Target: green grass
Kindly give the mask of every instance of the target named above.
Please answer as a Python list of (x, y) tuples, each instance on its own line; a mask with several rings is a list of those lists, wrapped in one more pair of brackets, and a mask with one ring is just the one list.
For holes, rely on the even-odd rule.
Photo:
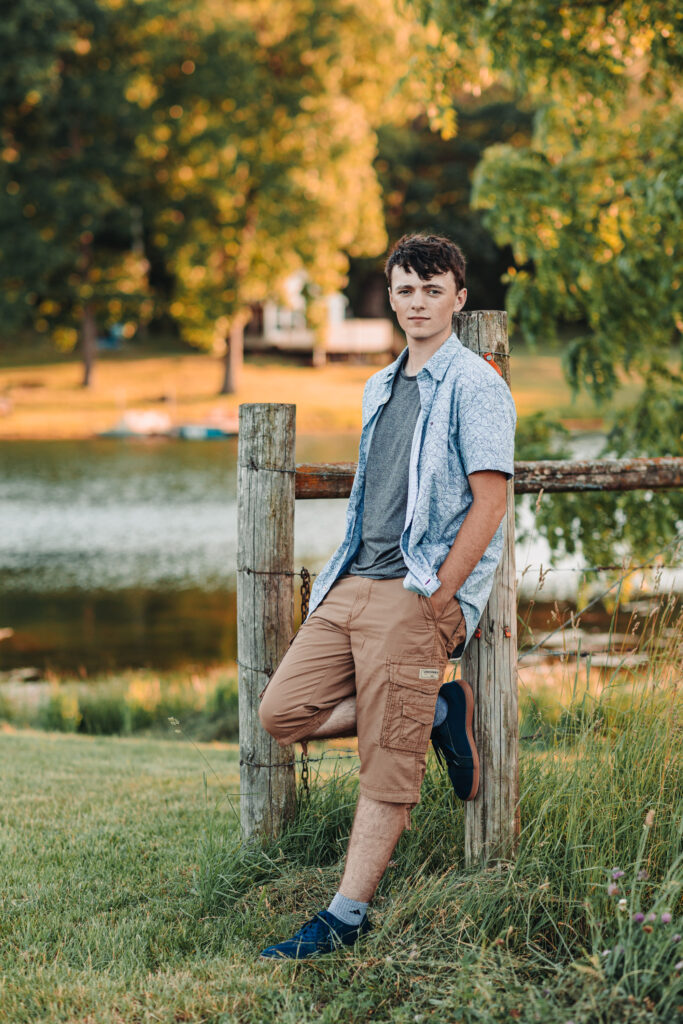
[(0, 689), (0, 719), (17, 726), (91, 735), (129, 735), (168, 732), (170, 717), (182, 719), (184, 734), (195, 740), (238, 740), (238, 698), (236, 665), (203, 670), (201, 675), (179, 671), (158, 672), (148, 669), (124, 670), (117, 674), (96, 676), (86, 680), (50, 675), (50, 681), (28, 689), (19, 683)]
[[(213, 775), (203, 779), (203, 762), (190, 744), (173, 740), (118, 740), (23, 732), (4, 732), (0, 744), (0, 775), (4, 783), (0, 815), (0, 1020), (10, 1022), (179, 1020), (174, 1015), (186, 997), (198, 1008), (207, 994), (204, 977), (222, 978), (226, 969), (212, 923), (198, 918), (192, 893), (199, 839), (207, 821), (207, 807), (230, 809)], [(236, 749), (223, 746), (206, 750), (227, 792), (239, 788)]]
[[(291, 402), (297, 404), (297, 432), (308, 433), (361, 432), (361, 394), (366, 380), (379, 366), (335, 361), (322, 368), (313, 368), (290, 356), (248, 353), (237, 394), (218, 397), (222, 377), (222, 363), (217, 357), (174, 345), (128, 345), (124, 351), (98, 354), (90, 389), (82, 389), (82, 368), (76, 354), (58, 354), (46, 343), (4, 344), (0, 341), (0, 439), (66, 439), (89, 438), (113, 426), (126, 408), (165, 411), (177, 422), (197, 420), (218, 413), (236, 413), (240, 402)], [(574, 428), (601, 429), (613, 413), (633, 405), (642, 387), (640, 378), (622, 375), (621, 386), (613, 398), (599, 408), (587, 394), (573, 395), (562, 370), (561, 347), (536, 352), (513, 340), (511, 359), (512, 390), (520, 419), (542, 410), (558, 416)]]
[[(276, 843), (241, 845), (231, 806), (239, 786), (237, 749), (225, 744), (195, 746), (176, 734), (169, 739), (107, 738), (6, 730), (0, 744), (3, 796), (0, 813), (0, 1022), (215, 1022), (422, 1022), (668, 1022), (683, 1014), (683, 980), (673, 967), (683, 958), (681, 913), (683, 808), (681, 777), (680, 691), (662, 675), (625, 705), (603, 692), (604, 713), (574, 730), (554, 733), (544, 749), (523, 747), (521, 763), (521, 841), (515, 864), (466, 871), (463, 862), (463, 815), (441, 774), (431, 765), (421, 799), (372, 906), (375, 930), (360, 946), (314, 963), (271, 965), (254, 958), (261, 946), (287, 935), (330, 898), (337, 884), (355, 798), (354, 761), (344, 760), (317, 782), (287, 833)], [(649, 932), (631, 918), (640, 911), (658, 915)], [(613, 896), (606, 890), (615, 866), (625, 871)]]

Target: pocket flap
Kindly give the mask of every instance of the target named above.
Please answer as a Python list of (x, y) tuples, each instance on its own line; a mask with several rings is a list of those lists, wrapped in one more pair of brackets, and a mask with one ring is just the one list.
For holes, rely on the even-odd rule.
[(404, 701), (402, 704), (402, 712), (403, 716), (424, 725), (432, 724), (434, 717), (434, 710), (428, 706), (426, 707), (422, 704), (409, 703)]
[[(439, 687), (443, 670), (439, 673), (438, 666), (426, 665), (422, 662), (418, 663), (407, 663), (403, 660), (389, 661), (389, 675), (391, 681), (403, 687), (408, 687), (417, 693), (428, 694), (433, 693), (435, 687)], [(420, 670), (427, 670), (435, 674), (435, 679), (420, 678)]]

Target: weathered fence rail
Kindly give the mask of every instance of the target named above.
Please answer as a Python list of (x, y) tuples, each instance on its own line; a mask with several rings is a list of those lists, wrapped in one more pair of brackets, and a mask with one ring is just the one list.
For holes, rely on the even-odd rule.
[[(683, 487), (683, 457), (567, 461), (563, 460), (523, 461), (515, 462), (514, 494), (538, 493), (542, 490), (547, 493), (558, 493), (604, 491), (622, 491), (642, 489), (669, 489)], [(303, 464), (296, 464), (295, 493), (297, 499), (318, 498), (345, 498), (349, 496), (356, 468), (356, 463)]]
[[(294, 627), (294, 507), (296, 498), (348, 498), (356, 467), (354, 463), (294, 465), (296, 406), (281, 404), (240, 405), (238, 468), (238, 658), (240, 709), (241, 822), (246, 837), (258, 831), (277, 835), (294, 810), (294, 750), (280, 748), (262, 729), (258, 720), (258, 696), (286, 651)], [(515, 480), (508, 483), (504, 551), (477, 634), (463, 654), (461, 672), (475, 690), (475, 729), (481, 764), (481, 785), (476, 799), (465, 805), (465, 851), (467, 863), (514, 857), (518, 834), (518, 756), (516, 594), (514, 555), (514, 494), (672, 488), (683, 486), (683, 458), (642, 459), (521, 462), (515, 463)], [(505, 378), (510, 384), (506, 314), (498, 312), (459, 313), (454, 324), (463, 345), (480, 354), (491, 353)]]

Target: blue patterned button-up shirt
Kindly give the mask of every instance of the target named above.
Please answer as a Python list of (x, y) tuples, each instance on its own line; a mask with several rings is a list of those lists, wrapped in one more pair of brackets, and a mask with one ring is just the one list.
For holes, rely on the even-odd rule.
[[(514, 471), (515, 406), (508, 387), (500, 375), (479, 356), (464, 347), (454, 333), (439, 348), (417, 374), (421, 406), (412, 441), (406, 518), (400, 544), (407, 570), (404, 587), (429, 597), (442, 585), (437, 576), (473, 501), (467, 475), (477, 471), (494, 470), (511, 477)], [(374, 429), (383, 405), (389, 400), (395, 375), (406, 349), (392, 364), (374, 374), (366, 383), (362, 404), (362, 426), (358, 463), (347, 509), (345, 538), (317, 577), (310, 593), (309, 616), (337, 579), (347, 571), (360, 545), (366, 466)], [(468, 643), (486, 605), (503, 545), (503, 523), (493, 537), (482, 558), (456, 594), (465, 616)]]

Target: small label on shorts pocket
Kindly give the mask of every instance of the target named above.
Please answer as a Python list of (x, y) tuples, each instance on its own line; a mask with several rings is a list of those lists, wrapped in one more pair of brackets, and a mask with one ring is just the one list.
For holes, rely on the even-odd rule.
[(436, 680), (440, 678), (440, 674), (439, 669), (433, 668), (421, 668), (419, 671), (419, 679), (429, 679)]

